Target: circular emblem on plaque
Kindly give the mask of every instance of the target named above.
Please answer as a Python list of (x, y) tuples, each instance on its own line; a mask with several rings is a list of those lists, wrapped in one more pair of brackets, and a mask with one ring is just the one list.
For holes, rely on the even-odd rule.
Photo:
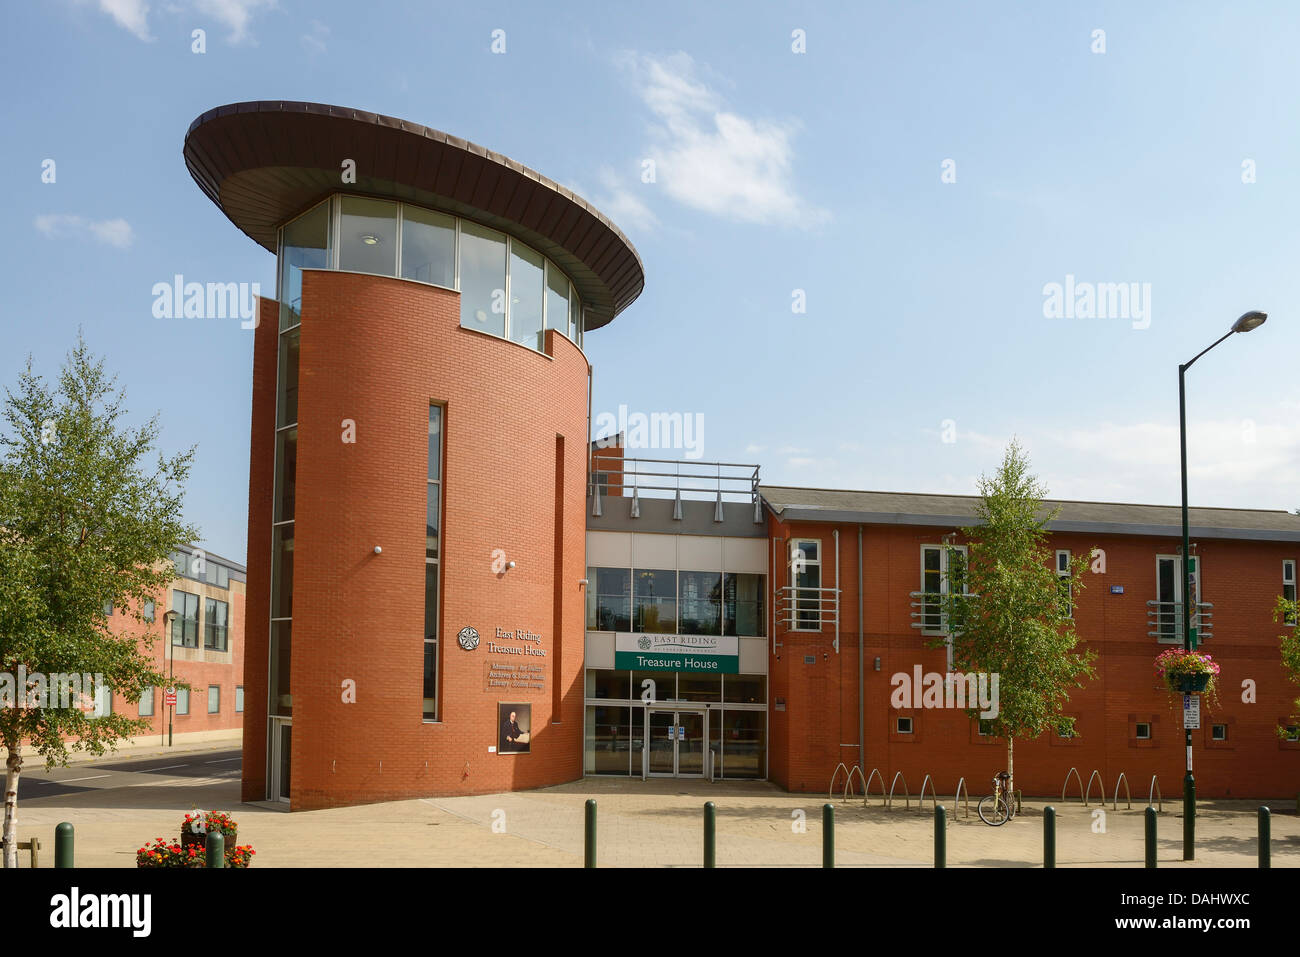
[(651, 638), (643, 636), (637, 639), (638, 648), (644, 651), (650, 650), (652, 643)]
[(457, 638), (458, 642), (462, 649), (469, 651), (476, 649), (479, 644), (479, 634), (476, 629), (471, 626), (466, 626), (459, 631)]

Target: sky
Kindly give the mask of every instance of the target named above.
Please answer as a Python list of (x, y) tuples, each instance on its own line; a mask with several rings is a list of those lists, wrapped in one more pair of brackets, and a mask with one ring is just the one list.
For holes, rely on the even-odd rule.
[(79, 331), (119, 378), (135, 423), (158, 413), (165, 453), (198, 446), (185, 505), (208, 550), (242, 562), (246, 548), (252, 334), (235, 319), (154, 318), (152, 287), (162, 281), (255, 282), (273, 296), (275, 259), (237, 230), (191, 181), (180, 152), (189, 123), (214, 106), (249, 100), (309, 100), (382, 113), (446, 131), (506, 155), (573, 189), (609, 216), (639, 250), (647, 280), (641, 298), (584, 343), (593, 368), (593, 414), (679, 412), (701, 425), (699, 446), (627, 454), (759, 464), (765, 484), (971, 494), (1016, 437), (1052, 498), (1168, 504), (1179, 502), (1177, 370), (1249, 309), (1270, 313), (1261, 329), (1229, 338), (1188, 372), (1189, 487), (1193, 506), (1300, 509), (1300, 237), (1299, 6), (1292, 3), (526, 3), (306, 2), (302, 0), (52, 0), (6, 6), (0, 58), (7, 95), (0, 106), (0, 202), (7, 227), (0, 236), (0, 383), (12, 387), (30, 355), (37, 372), (53, 379)]

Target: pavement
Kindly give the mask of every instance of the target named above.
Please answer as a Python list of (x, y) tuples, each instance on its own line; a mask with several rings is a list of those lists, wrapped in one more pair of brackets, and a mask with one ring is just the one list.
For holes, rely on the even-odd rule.
[[(177, 838), (183, 813), (194, 809), (225, 810), (238, 821), (238, 842), (255, 846), (254, 867), (371, 866), (422, 867), (581, 867), (583, 859), (583, 815), (588, 797), (598, 801), (598, 864), (613, 867), (698, 867), (702, 860), (702, 806), (708, 800), (717, 806), (717, 866), (819, 867), (821, 862), (823, 796), (790, 794), (767, 782), (647, 781), (594, 777), (547, 789), (468, 797), (430, 798), (298, 813), (267, 803), (244, 804), (239, 801), (240, 751), (208, 742), (188, 750), (115, 756), (66, 768), (24, 774), (20, 784), (18, 839), (41, 838), (41, 866), (53, 865), (53, 829), (61, 820), (74, 823), (77, 866), (133, 867), (136, 849), (156, 837)], [(974, 811), (939, 797), (948, 807), (947, 866), (1042, 866), (1042, 808), (1050, 802), (1058, 811), (1058, 867), (1142, 867), (1144, 857), (1143, 808), (1084, 807), (1077, 801), (1026, 800), (1022, 814), (1002, 828), (983, 825)], [(836, 866), (930, 867), (933, 861), (933, 815), (930, 802), (886, 809), (875, 796), (867, 807), (861, 800), (836, 801)], [(1182, 862), (1181, 805), (1166, 804), (1158, 819), (1160, 868), (1256, 867), (1256, 801), (1206, 801), (1198, 809), (1196, 862)], [(1300, 819), (1291, 801), (1277, 803), (1272, 821), (1272, 866), (1300, 867)]]

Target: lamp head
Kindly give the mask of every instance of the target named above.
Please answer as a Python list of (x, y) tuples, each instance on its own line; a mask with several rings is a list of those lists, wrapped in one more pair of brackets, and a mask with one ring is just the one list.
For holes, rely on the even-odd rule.
[(1231, 331), (1235, 333), (1242, 333), (1251, 331), (1263, 324), (1267, 318), (1267, 314), (1259, 311), (1249, 311), (1240, 316), (1234, 323)]

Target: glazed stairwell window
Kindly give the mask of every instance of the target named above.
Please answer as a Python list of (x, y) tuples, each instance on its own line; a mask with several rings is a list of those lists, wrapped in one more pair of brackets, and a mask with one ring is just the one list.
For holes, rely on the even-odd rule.
[(178, 590), (173, 590), (173, 609), (177, 614), (172, 623), (172, 646), (198, 648), (199, 622), (199, 596)]
[[(1157, 559), (1157, 589), (1155, 621), (1155, 631), (1159, 642), (1181, 644), (1183, 640), (1183, 627), (1182, 610), (1184, 576), (1181, 555), (1159, 555)], [(1193, 598), (1192, 616), (1193, 628), (1197, 626), (1197, 604), (1201, 601), (1201, 559), (1194, 555), (1196, 562), (1194, 567), (1196, 592)]]
[(1072, 588), (1070, 562), (1071, 554), (1069, 550), (1059, 550), (1055, 551), (1056, 572), (1061, 593), (1062, 613), (1065, 617), (1072, 617)]
[[(1283, 568), (1283, 588), (1282, 597), (1289, 602), (1294, 602), (1296, 598), (1296, 560), (1284, 560), (1282, 564)], [(1295, 626), (1297, 622), (1295, 615), (1287, 615), (1284, 619), (1284, 625)]]
[(422, 714), (425, 721), (439, 721), (438, 698), (439, 597), (440, 571), (440, 518), (442, 497), (444, 410), (440, 405), (430, 405), (428, 412), (428, 460), (427, 483), (424, 632), (423, 645), (423, 697)]
[(967, 546), (922, 545), (921, 550), (920, 616), (922, 634), (943, 635), (950, 633), (943, 606), (944, 596), (952, 592), (969, 593), (965, 578), (967, 555)]
[(803, 539), (792, 539), (790, 543), (790, 581), (795, 590), (795, 613), (793, 631), (819, 631), (821, 627), (822, 592), (821, 561), (821, 540)]

